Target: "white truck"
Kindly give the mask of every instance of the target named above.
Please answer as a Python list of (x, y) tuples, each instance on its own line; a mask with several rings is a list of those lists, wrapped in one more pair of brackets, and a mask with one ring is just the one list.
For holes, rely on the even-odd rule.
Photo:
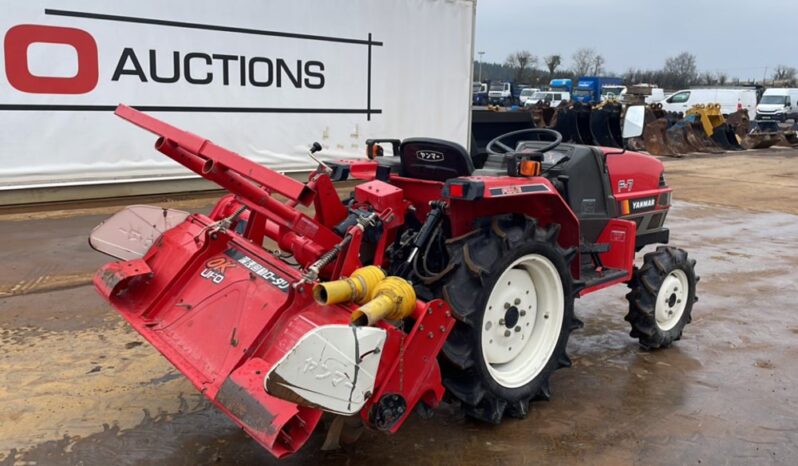
[(720, 104), (722, 114), (730, 114), (739, 109), (744, 109), (748, 110), (749, 115), (754, 115), (757, 103), (757, 97), (755, 88), (696, 88), (679, 90), (661, 102), (665, 111), (684, 112), (696, 104)]
[(796, 120), (798, 117), (798, 88), (770, 88), (765, 90), (759, 103), (756, 108), (756, 120), (771, 120), (783, 122), (790, 119)]

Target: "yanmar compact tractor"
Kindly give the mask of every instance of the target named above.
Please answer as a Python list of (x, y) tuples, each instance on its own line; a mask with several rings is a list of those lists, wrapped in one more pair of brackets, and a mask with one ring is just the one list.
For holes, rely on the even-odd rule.
[[(325, 413), (332, 413), (337, 430), (356, 419), (373, 430), (394, 433), (414, 410), (434, 408), (444, 397), (460, 403), (468, 415), (493, 423), (527, 414), (530, 401), (550, 397), (549, 377), (556, 369), (571, 365), (565, 349), (571, 332), (583, 324), (574, 316), (574, 298), (617, 284), (628, 284), (630, 334), (648, 349), (665, 347), (681, 337), (696, 298), (694, 263), (682, 249), (660, 245), (635, 266), (635, 254), (647, 245), (668, 243), (670, 233), (663, 226), (672, 197), (659, 160), (638, 153), (561, 143), (560, 134), (544, 128), (509, 133), (491, 141), (479, 164), (460, 145), (437, 139), (370, 140), (365, 159), (323, 163), (313, 154), (321, 148), (315, 143), (308, 154), (320, 163), (305, 184), (252, 162), (209, 141), (122, 105), (115, 114), (157, 135), (156, 149), (228, 191), (208, 216), (145, 206), (130, 206), (96, 228), (89, 239), (93, 247), (121, 259), (101, 267), (93, 281), (100, 294), (211, 401), (277, 458), (295, 452), (305, 443)], [(334, 181), (358, 180), (343, 202), (337, 194)]]

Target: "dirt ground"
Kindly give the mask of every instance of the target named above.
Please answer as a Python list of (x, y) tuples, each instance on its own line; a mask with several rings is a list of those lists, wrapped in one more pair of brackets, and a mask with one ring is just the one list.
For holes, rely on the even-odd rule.
[[(686, 248), (698, 264), (700, 298), (683, 339), (667, 350), (646, 353), (628, 335), (623, 287), (611, 288), (579, 300), (575, 310), (586, 326), (573, 334), (569, 347), (574, 367), (559, 372), (552, 378), (553, 400), (534, 404), (528, 418), (491, 426), (464, 419), (455, 406), (443, 405), (430, 420), (414, 417), (393, 437), (368, 431), (357, 444), (332, 452), (321, 452), (322, 428), (300, 452), (282, 464), (507, 464), (796, 464), (798, 460), (798, 288), (798, 175), (798, 150), (781, 150), (758, 153), (666, 160), (668, 182), (675, 189), (673, 209), (668, 219), (673, 244)], [(223, 415), (208, 404), (179, 373), (104, 303), (88, 283), (94, 270), (108, 259), (88, 247), (86, 237), (92, 227), (118, 208), (106, 205), (66, 211), (0, 214), (0, 262), (3, 272), (0, 276), (0, 465), (65, 464), (101, 465), (146, 464), (178, 465), (278, 463)], [(208, 209), (208, 199), (166, 203), (193, 210)]]

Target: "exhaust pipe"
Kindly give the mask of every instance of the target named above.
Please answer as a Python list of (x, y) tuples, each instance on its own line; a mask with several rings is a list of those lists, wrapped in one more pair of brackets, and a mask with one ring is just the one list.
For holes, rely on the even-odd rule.
[(328, 282), (320, 283), (314, 286), (313, 291), (313, 296), (317, 303), (325, 305), (336, 304), (355, 301), (358, 304), (363, 304), (368, 302), (374, 297), (376, 288), (379, 282), (385, 279), (385, 272), (380, 268), (376, 266), (366, 266), (356, 270), (347, 278)]
[(384, 319), (391, 320), (400, 320), (411, 315), (415, 308), (416, 297), (414, 289), (408, 281), (396, 276), (390, 276), (379, 282), (373, 292), (374, 297), (355, 311), (351, 317), (352, 323), (357, 326), (366, 325), (371, 325)]

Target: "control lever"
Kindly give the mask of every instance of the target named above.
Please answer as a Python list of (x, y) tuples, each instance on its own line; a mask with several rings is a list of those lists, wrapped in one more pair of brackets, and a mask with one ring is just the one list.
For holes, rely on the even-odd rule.
[(332, 173), (332, 169), (326, 164), (321, 160), (314, 155), (317, 152), (321, 151), (322, 147), (319, 142), (314, 142), (309, 149), (307, 155), (314, 161), (319, 165), (323, 167), (325, 172)]

